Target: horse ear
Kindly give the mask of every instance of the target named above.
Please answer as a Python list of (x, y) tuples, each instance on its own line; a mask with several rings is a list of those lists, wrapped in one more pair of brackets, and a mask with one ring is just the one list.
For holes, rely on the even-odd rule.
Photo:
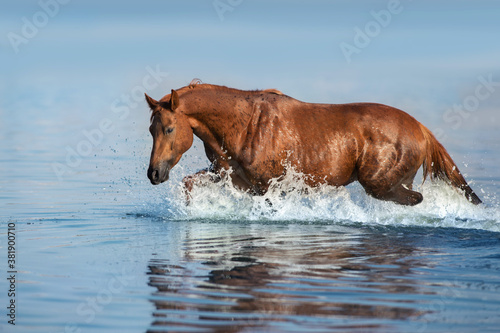
[(158, 103), (159, 102), (155, 100), (149, 96), (145, 93), (145, 98), (151, 110), (153, 110), (157, 107)]
[(175, 111), (175, 108), (176, 110), (179, 104), (179, 99), (178, 95), (176, 91), (172, 89), (171, 92), (170, 106), (172, 111)]

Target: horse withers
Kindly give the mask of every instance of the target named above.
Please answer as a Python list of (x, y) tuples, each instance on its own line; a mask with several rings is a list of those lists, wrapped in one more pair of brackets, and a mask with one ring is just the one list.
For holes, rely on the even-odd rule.
[[(146, 95), (147, 102), (152, 111), (150, 131), (154, 141), (147, 175), (152, 184), (156, 185), (168, 180), (170, 170), (191, 146), (194, 134), (202, 140), (213, 171), (219, 175), (231, 171), (229, 176), (236, 188), (258, 195), (267, 192), (271, 179), (279, 179), (291, 168), (305, 175), (306, 184), (313, 187), (324, 183), (333, 186), (343, 186), (358, 180), (368, 194), (378, 199), (391, 201), (404, 205), (416, 205), (423, 200), (422, 194), (412, 190), (413, 180), (419, 168), (423, 167), (424, 181), (428, 176), (445, 180), (464, 194), (467, 199), (474, 204), (480, 204), (481, 200), (469, 186), (446, 150), (427, 128), (407, 113), (389, 106), (371, 103), (333, 104), (317, 104), (301, 102), (274, 89), (251, 91), (244, 91), (221, 86), (200, 83), (196, 81), (189, 85), (176, 90), (157, 101)], [(188, 191), (195, 180), (208, 176), (205, 170), (184, 179)]]

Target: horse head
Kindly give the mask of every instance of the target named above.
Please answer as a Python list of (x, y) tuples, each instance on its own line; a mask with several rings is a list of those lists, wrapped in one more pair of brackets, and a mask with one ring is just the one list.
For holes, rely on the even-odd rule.
[(152, 112), (149, 130), (153, 138), (153, 144), (148, 172), (148, 177), (153, 185), (157, 185), (168, 180), (170, 171), (178, 162), (182, 156), (191, 146), (193, 142), (193, 131), (187, 116), (183, 113), (179, 104), (179, 98), (176, 91), (172, 89), (172, 93), (157, 101), (145, 94), (146, 100)]

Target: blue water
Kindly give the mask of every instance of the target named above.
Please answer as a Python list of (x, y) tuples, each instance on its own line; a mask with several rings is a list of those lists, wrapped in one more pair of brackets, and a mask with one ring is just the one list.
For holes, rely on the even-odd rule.
[[(206, 164), (199, 140), (174, 170), (168, 183), (153, 188), (146, 177), (150, 140), (145, 126), (130, 129), (131, 124), (116, 122), (117, 130), (109, 134), (90, 156), (58, 180), (50, 164), (65, 158), (64, 152), (51, 147), (66, 147), (54, 126), (47, 125), (37, 129), (38, 141), (11, 126), (1, 145), (3, 158), (1, 246), (2, 266), (6, 263), (7, 250), (5, 242), (8, 223), (14, 223), (16, 235), (17, 302), (16, 327), (8, 325), (4, 316), (0, 326), (7, 332), (94, 332), (249, 331), (388, 332), (497, 331), (500, 323), (500, 221), (498, 177), (494, 178), (498, 157), (496, 144), (484, 144), (482, 150), (466, 152), (470, 165), (464, 170), (486, 204), (477, 208), (444, 183), (417, 185), (424, 194), (424, 203), (415, 207), (403, 207), (369, 198), (358, 184), (339, 189), (325, 187), (304, 192), (293, 191), (283, 195), (279, 188), (263, 197), (252, 197), (237, 191), (227, 184), (208, 184), (195, 188), (191, 205), (186, 207), (179, 184), (181, 177)], [(4, 277), (0, 283), (4, 309), (8, 285)], [(299, 189), (303, 186), (300, 179), (292, 177), (284, 180)]]
[[(317, 2), (235, 1), (221, 19), (211, 1), (107, 1), (74, 1), (60, 6), (58, 12), (16, 52), (7, 37), (10, 32), (22, 34), (24, 16), (30, 22), (41, 9), (38, 0), (10, 3), (0, 14), (1, 53), (0, 104), (0, 332), (499, 332), (500, 323), (500, 122), (500, 83), (498, 6), (495, 2), (401, 1), (403, 10), (348, 62), (338, 45), (354, 42), (355, 31), (373, 20), (372, 12), (387, 9), (387, 2)], [(446, 184), (416, 181), (414, 186), (425, 195), (423, 203), (414, 207), (403, 207), (369, 198), (357, 183), (344, 188), (323, 187), (306, 191), (300, 178), (292, 174), (263, 197), (250, 197), (224, 182), (195, 187), (191, 205), (185, 206), (180, 179), (208, 165), (199, 139), (172, 171), (169, 182), (153, 188), (146, 176), (152, 140), (148, 132), (149, 112), (142, 93), (158, 98), (197, 77), (206, 82), (246, 89), (276, 88), (303, 101), (329, 103), (368, 101), (389, 104), (407, 111), (437, 134), (485, 205), (473, 206)], [(8, 265), (9, 225), (15, 234), (15, 268)], [(16, 302), (15, 326), (8, 323), (7, 308), (11, 299)], [(8, 295), (10, 275), (15, 274), (15, 298)], [(487, 88), (482, 82), (490, 79), (495, 83)]]

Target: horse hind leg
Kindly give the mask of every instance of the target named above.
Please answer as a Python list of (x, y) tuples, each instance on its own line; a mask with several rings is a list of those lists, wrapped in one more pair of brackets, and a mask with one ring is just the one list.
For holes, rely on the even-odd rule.
[(395, 202), (397, 202), (403, 205), (413, 206), (422, 202), (423, 200), (423, 195), (418, 192), (413, 190), (413, 182), (415, 175), (414, 173), (407, 179), (402, 182), (400, 186), (393, 190), (397, 199)]
[[(387, 201), (391, 201), (402, 205), (411, 206), (417, 205), (423, 201), (423, 197), (421, 193), (412, 190), (413, 181), (416, 173), (416, 170), (406, 173), (406, 178), (399, 168), (395, 168), (382, 172), (376, 172), (365, 170), (359, 178), (359, 181), (369, 195), (378, 199)], [(373, 177), (374, 174), (385, 175), (381, 177)], [(367, 175), (371, 175), (368, 177), (362, 177)]]
[(388, 191), (380, 193), (377, 197), (383, 200), (392, 201), (402, 205), (411, 206), (417, 205), (423, 201), (423, 197), (421, 193), (405, 188), (402, 184), (393, 188)]

